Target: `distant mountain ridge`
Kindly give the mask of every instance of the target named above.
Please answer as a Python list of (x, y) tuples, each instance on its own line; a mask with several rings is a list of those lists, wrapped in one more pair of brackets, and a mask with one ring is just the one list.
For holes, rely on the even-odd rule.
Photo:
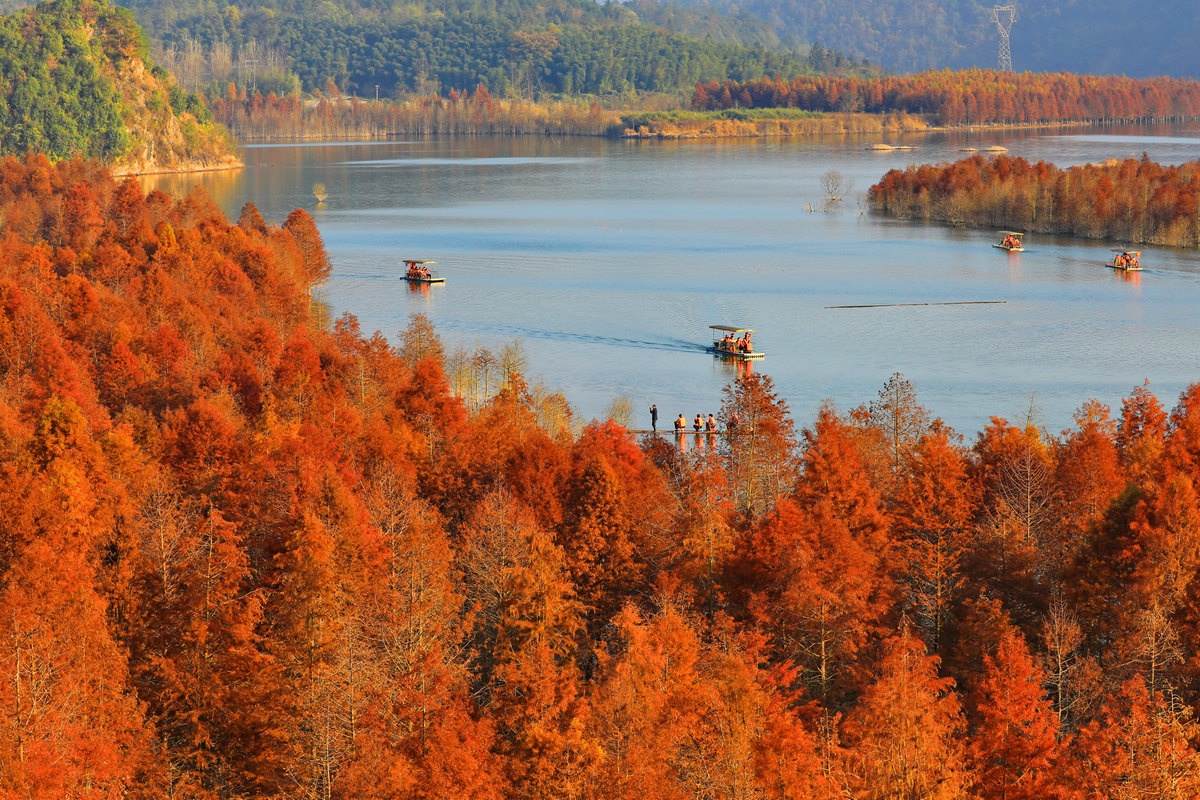
[(944, 68), (997, 67), (1000, 34), (992, 18), (993, 5), (1012, 3), (1018, 15), (1010, 31), (1011, 60), (1016, 71), (1085, 73), (1103, 75), (1200, 77), (1200, 55), (1194, 45), (1200, 33), (1200, 5), (1192, 0), (1166, 0), (1144, 5), (1121, 0), (1096, 0), (1086, 5), (1076, 0), (1000, 0), (986, 3), (975, 0), (895, 0), (885, 3), (874, 0), (676, 0), (682, 4), (727, 12), (749, 13), (767, 20), (781, 37), (821, 43), (893, 71), (910, 72)]
[(119, 172), (150, 172), (212, 168), (238, 165), (231, 140), (196, 96), (178, 89), (166, 72), (147, 60), (147, 40), (129, 12), (102, 0), (53, 0), (0, 18), (0, 150), (4, 154), (44, 153), (55, 160), (77, 156), (99, 159)]

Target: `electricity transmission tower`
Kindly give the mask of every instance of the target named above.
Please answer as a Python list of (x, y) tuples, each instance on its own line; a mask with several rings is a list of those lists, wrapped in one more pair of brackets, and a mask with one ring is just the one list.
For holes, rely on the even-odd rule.
[(1000, 32), (998, 67), (1000, 71), (1012, 71), (1012, 65), (1009, 34), (1013, 23), (1016, 18), (1016, 8), (1014, 4), (1005, 6), (992, 6), (992, 18)]

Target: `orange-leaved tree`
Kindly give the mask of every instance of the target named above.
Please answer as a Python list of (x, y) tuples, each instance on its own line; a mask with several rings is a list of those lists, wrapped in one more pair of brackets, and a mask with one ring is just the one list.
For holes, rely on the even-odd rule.
[(1059, 720), (1043, 689), (1045, 678), (1019, 631), (1010, 627), (1005, 629), (996, 645), (995, 654), (984, 656), (984, 671), (977, 687), (974, 715), (977, 721), (969, 749), (975, 777), (975, 791), (982, 800), (1032, 800), (1056, 796), (1059, 765), (1055, 761), (1063, 755), (1059, 737)]
[(720, 450), (730, 477), (729, 482), (740, 511), (750, 515), (760, 515), (772, 505), (777, 497), (788, 491), (794, 482), (796, 469), (794, 424), (789, 414), (786, 401), (778, 395), (770, 377), (758, 373), (745, 373), (724, 387), (720, 420), (728, 426), (736, 415), (736, 422), (729, 435), (722, 438)]
[(964, 750), (961, 737), (964, 725), (959, 701), (952, 691), (953, 679), (938, 677), (938, 658), (927, 653), (924, 644), (910, 632), (905, 622), (896, 635), (886, 641), (877, 679), (868, 686), (842, 725), (852, 772), (857, 778), (856, 795), (869, 798), (918, 797), (940, 800), (965, 797), (973, 777), (965, 767)]
[(964, 453), (953, 444), (950, 430), (936, 424), (931, 432), (921, 437), (912, 449), (903, 454), (893, 513), (894, 536), (903, 558), (902, 582), (906, 588), (909, 609), (935, 651), (943, 646), (947, 629), (951, 622), (954, 601), (963, 581), (963, 563), (973, 544), (974, 522), (978, 500), (977, 486), (970, 478)]

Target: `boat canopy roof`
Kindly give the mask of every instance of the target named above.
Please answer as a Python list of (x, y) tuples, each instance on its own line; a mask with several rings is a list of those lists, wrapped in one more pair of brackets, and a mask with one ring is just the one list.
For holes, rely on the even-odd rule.
[(411, 265), (437, 264), (436, 261), (421, 260), (411, 259), (402, 259), (403, 263)]
[(1025, 235), (1023, 232), (1005, 231), (998, 231), (999, 234), (1017, 236), (1017, 237)]
[(710, 325), (710, 329), (733, 333), (754, 332), (754, 329), (750, 329), (720, 325)]
[(1141, 256), (1141, 251), (1119, 249), (1113, 248), (1112, 252), (1116, 253), (1127, 254), (1137, 256)]

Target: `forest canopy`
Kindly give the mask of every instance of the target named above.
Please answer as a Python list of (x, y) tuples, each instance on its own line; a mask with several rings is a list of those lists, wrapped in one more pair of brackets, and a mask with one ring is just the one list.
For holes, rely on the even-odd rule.
[(1200, 789), (1196, 704), (1200, 699), (1200, 496), (1200, 383), (1186, 389), (1170, 411), (1143, 385), (1116, 410), (1083, 401), (1070, 429), (1056, 433), (998, 418), (966, 439), (944, 426), (897, 373), (862, 407), (795, 422), (767, 375), (746, 374), (725, 387), (720, 418), (737, 429), (687, 453), (660, 437), (638, 439), (612, 421), (575, 426), (562, 399), (526, 384), (517, 354), (447, 355), (429, 321), (418, 315), (391, 340), (363, 333), (348, 313), (331, 323), (314, 292), (331, 269), (313, 219), (301, 209), (273, 223), (248, 202), (232, 223), (200, 189), (176, 198), (115, 179), (94, 162), (33, 157), (0, 161), (0, 766), (3, 793), (18, 797), (393, 798), (901, 797), (992, 798), (1194, 797)]

